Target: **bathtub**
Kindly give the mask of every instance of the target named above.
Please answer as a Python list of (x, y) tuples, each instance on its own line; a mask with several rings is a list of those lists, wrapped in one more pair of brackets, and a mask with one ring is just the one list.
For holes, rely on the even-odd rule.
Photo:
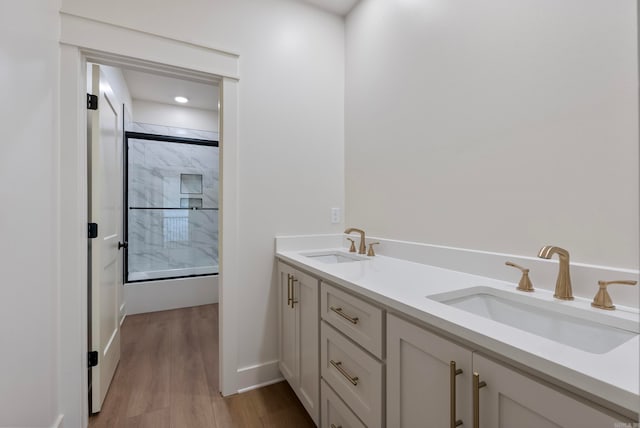
[[(125, 284), (124, 289), (125, 308), (121, 310), (128, 315), (210, 304), (218, 302), (218, 265), (194, 268), (176, 269), (136, 273), (134, 277), (139, 277), (136, 281)], [(174, 278), (180, 275), (194, 275), (180, 278)], [(209, 274), (214, 271), (217, 274)]]

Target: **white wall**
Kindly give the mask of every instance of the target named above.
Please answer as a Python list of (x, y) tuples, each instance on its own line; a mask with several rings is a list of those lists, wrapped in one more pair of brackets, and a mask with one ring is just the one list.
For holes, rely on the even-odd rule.
[(346, 20), (346, 208), (348, 224), (362, 227), (375, 236), (532, 256), (544, 245), (553, 243), (569, 250), (574, 261), (635, 269), (639, 262), (638, 114), (637, 17), (635, 0), (523, 0), (490, 0), (479, 2), (440, 0), (411, 1), (362, 0)]
[(344, 224), (330, 225), (330, 208), (343, 206), (344, 166), (343, 162), (344, 35), (343, 20), (309, 6), (286, 0), (253, 1), (249, 0), (164, 2), (115, 0), (108, 3), (64, 0), (63, 11), (123, 26), (238, 53), (240, 57), (240, 79), (239, 180), (237, 187), (240, 214), (238, 219), (243, 268), (238, 283), (230, 285), (238, 288), (238, 301), (243, 303), (238, 309), (238, 368), (269, 363), (277, 358), (276, 310), (276, 290), (273, 273), (274, 236), (278, 234), (329, 233), (343, 231)]
[(0, 159), (0, 232), (3, 244), (0, 248), (0, 392), (0, 426), (50, 427), (55, 423), (58, 413), (57, 373), (58, 367), (58, 278), (56, 245), (58, 237), (57, 224), (59, 203), (57, 199), (58, 101), (58, 2), (54, 0), (26, 0), (17, 2), (3, 2), (0, 12), (0, 91), (4, 100), (0, 105), (0, 121), (3, 131)]
[(133, 99), (133, 121), (142, 123), (214, 132), (218, 132), (218, 112), (209, 110), (160, 103), (143, 100)]

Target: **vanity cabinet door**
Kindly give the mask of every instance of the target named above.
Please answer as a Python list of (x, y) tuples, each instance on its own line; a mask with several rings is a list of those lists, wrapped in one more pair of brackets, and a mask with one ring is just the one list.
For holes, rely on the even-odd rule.
[(544, 384), (475, 353), (473, 359), (474, 370), (479, 376), (479, 380), (487, 385), (479, 389), (479, 404), (480, 428), (502, 427), (507, 428), (595, 428), (612, 427), (627, 425), (618, 422), (628, 422), (621, 418), (615, 418), (587, 404)]
[[(387, 320), (387, 427), (402, 428), (451, 427), (452, 385), (455, 389), (455, 420), (461, 420), (464, 427), (472, 427), (471, 399), (472, 371), (472, 352), (469, 350), (440, 337), (426, 330), (389, 314)], [(455, 362), (455, 370), (462, 370), (459, 374), (452, 376), (451, 361)]]
[(291, 296), (292, 290), (291, 283), (291, 279), (294, 274), (294, 270), (285, 264), (278, 263), (279, 288), (278, 311), (278, 318), (279, 340), (278, 348), (279, 352), (279, 368), (283, 376), (295, 391), (299, 379), (298, 366), (299, 355), (296, 340), (298, 327), (295, 308), (291, 308)]
[(293, 295), (294, 307), (297, 313), (297, 336), (299, 379), (297, 394), (304, 407), (318, 426), (319, 420), (320, 381), (319, 364), (319, 280), (296, 270), (294, 277)]
[(319, 316), (318, 312), (319, 292), (319, 281), (314, 278), (283, 263), (278, 262), (278, 324), (279, 340), (278, 344), (279, 362), (279, 368), (283, 376), (288, 382), (317, 426), (319, 420)]

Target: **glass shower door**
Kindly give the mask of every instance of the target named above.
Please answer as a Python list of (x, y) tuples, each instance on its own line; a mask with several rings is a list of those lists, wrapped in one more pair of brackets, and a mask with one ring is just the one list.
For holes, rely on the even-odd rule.
[(156, 136), (145, 134), (127, 133), (127, 213), (126, 230), (128, 242), (127, 255), (127, 282), (131, 282), (214, 274), (218, 273), (218, 176), (219, 154), (217, 142)]

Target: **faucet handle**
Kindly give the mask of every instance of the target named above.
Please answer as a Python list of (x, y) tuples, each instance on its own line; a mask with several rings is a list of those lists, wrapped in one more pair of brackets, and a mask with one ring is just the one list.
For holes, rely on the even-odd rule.
[(381, 243), (379, 242), (372, 242), (374, 243), (369, 243), (369, 248), (367, 253), (367, 257), (368, 256), (372, 257), (375, 256), (375, 253), (373, 249), (373, 245), (376, 245)]
[(517, 290), (528, 292), (533, 292), (534, 288), (532, 283), (528, 275), (530, 270), (514, 263), (509, 261), (504, 264), (516, 268), (522, 271), (522, 276), (518, 285)]
[(346, 239), (350, 241), (351, 242), (349, 252), (356, 252), (355, 244), (355, 240), (351, 238), (347, 237)]
[(637, 281), (629, 280), (625, 280), (603, 281), (598, 281), (599, 289), (594, 298), (591, 306), (601, 309), (610, 310), (614, 310), (615, 307), (607, 290), (607, 286), (611, 284), (631, 285), (632, 286), (637, 284)]

